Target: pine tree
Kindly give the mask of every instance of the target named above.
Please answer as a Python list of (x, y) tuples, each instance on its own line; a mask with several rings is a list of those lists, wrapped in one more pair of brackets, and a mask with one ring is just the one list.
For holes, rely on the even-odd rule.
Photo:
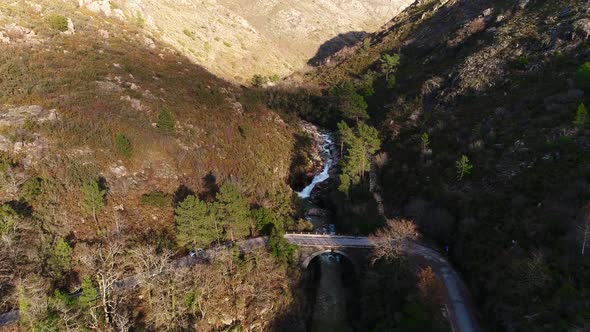
[(456, 161), (456, 166), (458, 178), (459, 181), (461, 181), (465, 175), (470, 175), (473, 168), (473, 167), (470, 163), (470, 162), (467, 156), (463, 155), (462, 155), (459, 160)]
[(72, 250), (68, 243), (61, 238), (59, 238), (55, 243), (47, 260), (48, 268), (56, 278), (60, 278), (64, 272), (70, 271), (71, 267), (71, 256)]
[(104, 201), (106, 193), (106, 190), (101, 190), (97, 181), (95, 179), (90, 181), (86, 182), (81, 186), (81, 190), (84, 196), (83, 205), (84, 210), (90, 215), (92, 216), (95, 221), (97, 221), (96, 215), (97, 211), (98, 211), (104, 207)]
[(82, 290), (81, 294), (78, 300), (79, 302), (79, 306), (84, 309), (89, 309), (93, 307), (96, 303), (98, 294), (92, 283), (92, 281), (89, 276), (84, 276), (82, 280), (81, 288)]
[(388, 87), (391, 88), (395, 87), (396, 79), (393, 74), (396, 70), (400, 62), (400, 58), (399, 54), (391, 54), (393, 55), (383, 54), (380, 60), (381, 66), (381, 72), (385, 74)]
[(341, 191), (347, 191), (350, 183), (355, 184), (361, 180), (366, 172), (370, 171), (370, 166), (371, 156), (380, 149), (381, 143), (377, 129), (368, 125), (363, 122), (358, 122), (354, 130), (349, 127), (345, 122), (338, 123), (338, 135), (341, 145), (341, 149), (346, 148), (346, 152), (341, 160), (342, 171), (347, 177), (346, 179), (349, 184), (341, 183), (342, 186)]
[(367, 112), (368, 105), (362, 96), (358, 94), (354, 86), (351, 82), (346, 82), (333, 87), (330, 91), (331, 95), (337, 98), (338, 104), (338, 108), (344, 118), (357, 121), (358, 121), (370, 118)]
[(166, 108), (163, 108), (160, 112), (158, 116), (157, 127), (159, 131), (163, 134), (167, 135), (171, 135), (175, 133), (175, 121), (174, 116), (170, 110)]
[(233, 241), (236, 237), (242, 237), (248, 235), (249, 231), (253, 228), (251, 222), (249, 204), (242, 196), (237, 185), (227, 182), (221, 186), (219, 191), (216, 196), (215, 211), (216, 218), (220, 221), (229, 232), (230, 239)]
[(580, 127), (584, 127), (588, 125), (590, 123), (590, 119), (588, 116), (588, 112), (585, 105), (583, 103), (578, 106), (574, 122), (573, 122), (576, 126)]
[(212, 218), (208, 204), (200, 200), (193, 195), (189, 195), (179, 204), (175, 211), (176, 213), (175, 219), (176, 225), (176, 240), (178, 245), (189, 248), (193, 248), (199, 246), (206, 246), (218, 238), (218, 231), (215, 222)]
[(421, 136), (422, 150), (424, 152), (428, 150), (429, 144), (429, 137), (428, 133), (424, 132)]

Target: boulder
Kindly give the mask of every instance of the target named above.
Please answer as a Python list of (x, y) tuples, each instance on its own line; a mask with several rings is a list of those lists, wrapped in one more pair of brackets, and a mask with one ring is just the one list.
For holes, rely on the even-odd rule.
[(108, 17), (112, 16), (112, 12), (110, 0), (79, 0), (79, 6), (87, 9), (94, 13), (99, 14), (103, 14)]
[(586, 40), (590, 38), (590, 19), (580, 19), (573, 23), (574, 33), (575, 37), (582, 38), (580, 39)]

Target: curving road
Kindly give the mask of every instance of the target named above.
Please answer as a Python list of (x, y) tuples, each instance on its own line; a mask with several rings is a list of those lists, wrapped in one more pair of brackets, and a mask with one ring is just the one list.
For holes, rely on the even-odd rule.
[[(446, 293), (445, 300), (451, 326), (454, 332), (479, 332), (480, 328), (475, 317), (475, 311), (472, 306), (469, 293), (460, 278), (446, 258), (435, 250), (416, 242), (406, 242), (402, 249), (409, 255), (417, 260), (421, 260), (431, 266), (433, 270), (444, 284)], [(362, 237), (320, 234), (286, 234), (285, 238), (291, 243), (298, 246), (313, 246), (339, 248), (371, 248), (377, 246), (367, 237)], [(226, 244), (206, 250), (201, 257), (184, 257), (176, 259), (172, 263), (177, 268), (189, 267), (201, 264), (212, 258), (231, 245)], [(240, 250), (245, 252), (265, 246), (267, 241), (267, 237), (258, 237), (238, 242), (237, 244)], [(0, 326), (16, 322), (19, 318), (18, 311), (13, 311), (0, 315)], [(132, 288), (138, 286), (140, 277), (131, 276), (118, 282), (116, 287), (125, 288)]]

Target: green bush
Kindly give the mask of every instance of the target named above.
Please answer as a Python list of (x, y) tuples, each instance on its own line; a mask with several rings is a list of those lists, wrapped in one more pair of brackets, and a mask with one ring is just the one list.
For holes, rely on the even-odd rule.
[(21, 186), (21, 198), (29, 203), (33, 201), (41, 194), (43, 190), (42, 186), (44, 181), (38, 177), (32, 177), (25, 181)]
[(247, 138), (251, 131), (251, 126), (248, 124), (243, 124), (245, 125), (240, 125), (238, 129), (239, 129), (240, 134), (243, 138)]
[(18, 219), (18, 215), (11, 206), (7, 204), (0, 205), (0, 236), (8, 234), (14, 229), (14, 225), (17, 219)]
[(264, 87), (268, 82), (268, 78), (264, 76), (257, 74), (253, 76), (251, 82), (252, 86), (259, 88)]
[(585, 89), (590, 89), (590, 62), (586, 62), (577, 69), (575, 77), (577, 82), (579, 86)]
[(153, 192), (151, 193), (144, 194), (141, 196), (140, 203), (143, 205), (151, 206), (160, 208), (164, 208), (170, 206), (172, 202), (171, 196), (165, 193), (159, 192)]
[(49, 24), (52, 29), (59, 31), (64, 32), (68, 30), (68, 22), (66, 17), (61, 15), (53, 15), (49, 17)]
[(118, 133), (115, 138), (115, 142), (118, 153), (122, 156), (126, 158), (130, 157), (132, 152), (132, 148), (131, 143), (127, 137), (120, 133)]
[(158, 130), (163, 134), (167, 135), (171, 135), (175, 133), (175, 121), (174, 116), (170, 110), (166, 108), (165, 108), (160, 111), (158, 118), (157, 125)]

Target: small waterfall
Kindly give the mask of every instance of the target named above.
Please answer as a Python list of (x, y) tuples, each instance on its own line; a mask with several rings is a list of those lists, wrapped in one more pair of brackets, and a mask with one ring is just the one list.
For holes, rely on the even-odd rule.
[(334, 162), (334, 157), (333, 159), (332, 153), (334, 142), (331, 134), (327, 133), (322, 133), (323, 145), (322, 158), (324, 161), (324, 165), (322, 171), (313, 178), (312, 182), (301, 191), (297, 193), (299, 197), (304, 199), (310, 197), (312, 192), (316, 185), (327, 180), (330, 177), (329, 172)]

